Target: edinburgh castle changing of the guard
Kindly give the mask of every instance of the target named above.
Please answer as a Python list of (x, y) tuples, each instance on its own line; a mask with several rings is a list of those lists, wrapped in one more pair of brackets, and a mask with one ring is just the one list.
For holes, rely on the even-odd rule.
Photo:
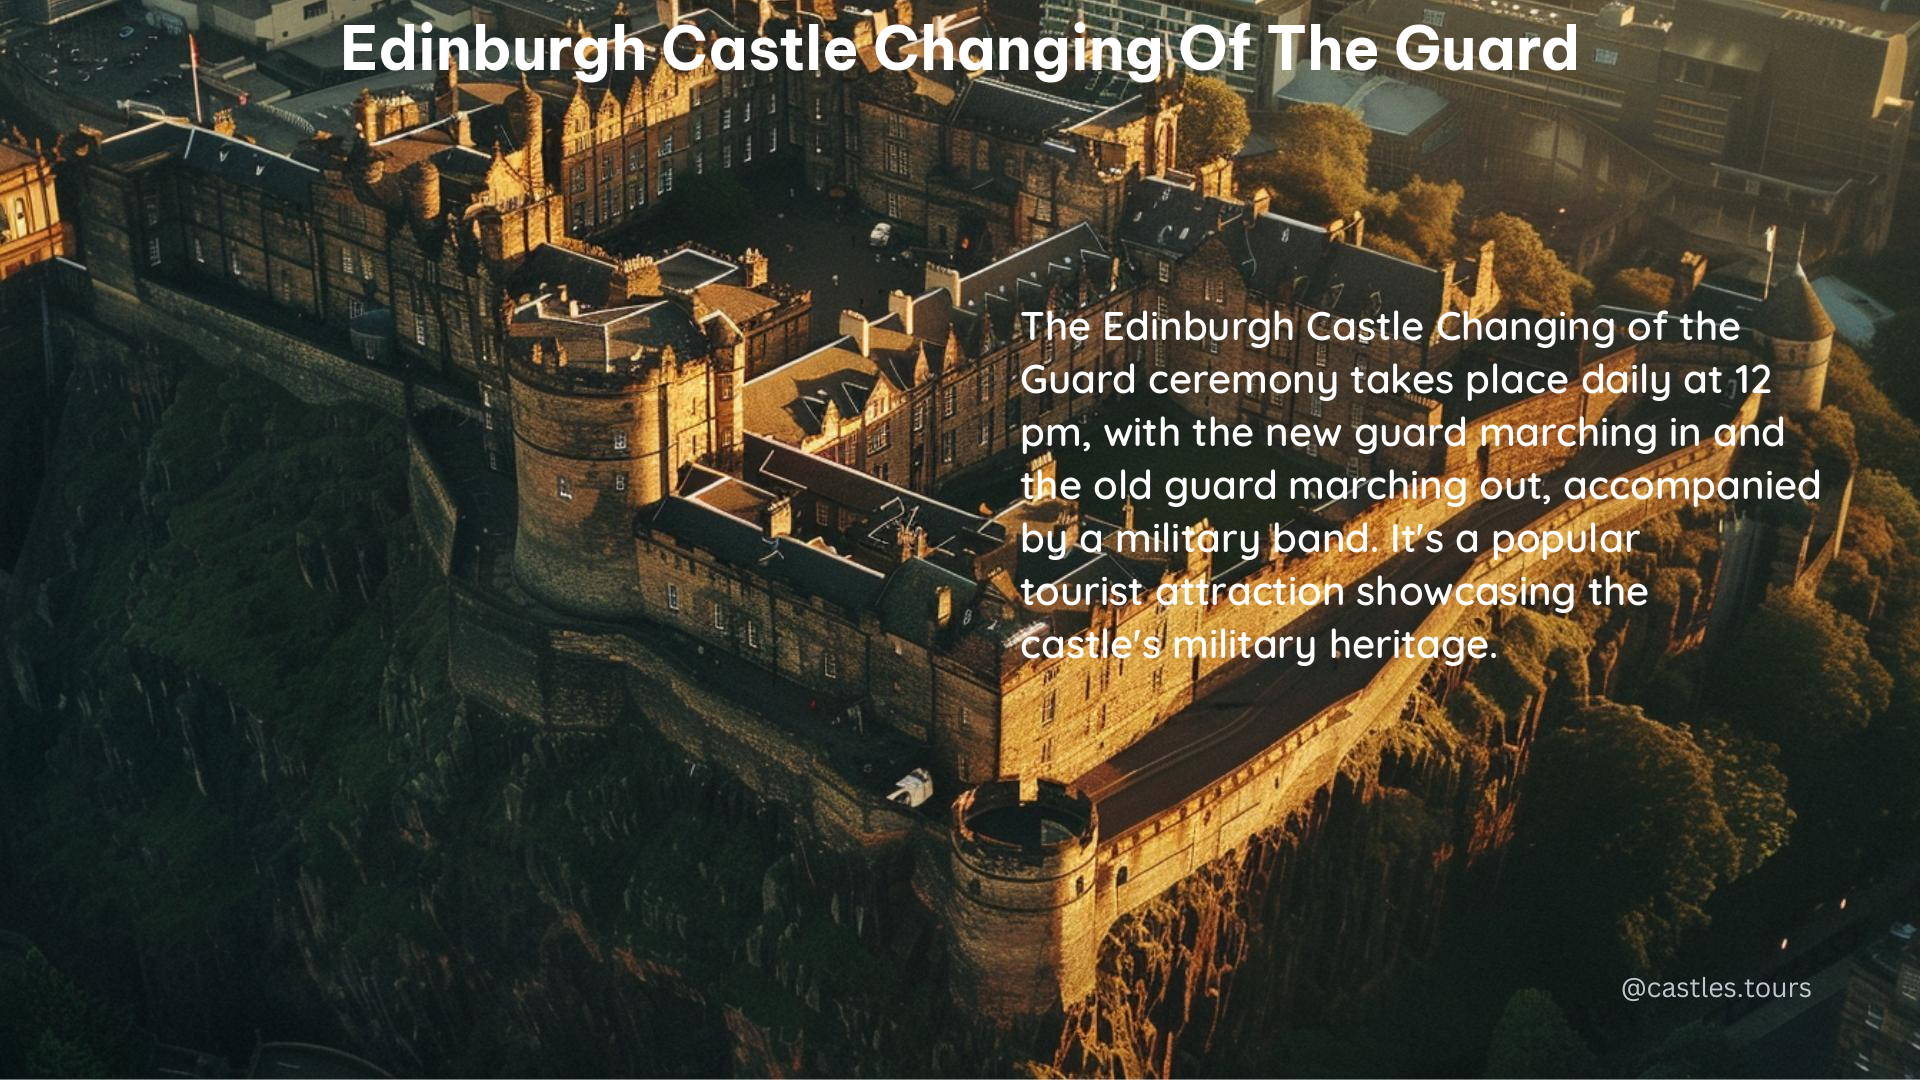
[[(1055, 455), (1022, 451), (1024, 430), (1087, 420), (1117, 404), (1110, 393), (1028, 392), (1021, 373), (1189, 372), (1173, 403), (1197, 418), (1264, 425), (1615, 423), (1699, 407), (1704, 430), (1820, 408), (1835, 328), (1797, 265), (1752, 296), (1699, 294), (1695, 307), (1744, 320), (1749, 331), (1729, 343), (1468, 351), (1430, 328), (1504, 313), (1495, 244), (1428, 266), (1370, 248), (1365, 216), (1303, 222), (1272, 212), (1267, 191), (1236, 192), (1232, 161), (1178, 161), (1182, 75), (1084, 100), (994, 76), (889, 73), (871, 65), (855, 75), (678, 73), (661, 64), (596, 87), (556, 77), (484, 82), (447, 70), (430, 101), (362, 93), (350, 137), (313, 137), (289, 154), (263, 148), (225, 111), (204, 127), (172, 118), (62, 141), (58, 177), (67, 226), (36, 231), (88, 279), (92, 318), (264, 372), (308, 401), (365, 400), (408, 421), (413, 510), (453, 593), (448, 665), (462, 694), (555, 732), (595, 731), (645, 713), (676, 741), (797, 812), (829, 847), (916, 849), (912, 888), (945, 929), (978, 1011), (1009, 1022), (1077, 1000), (1092, 989), (1097, 943), (1117, 920), (1311, 800), (1370, 731), (1393, 722), (1435, 665), (1410, 655), (1257, 675), (1288, 704), (1191, 737), (1195, 710), (1229, 708), (1253, 661), (1206, 651), (1067, 660), (1023, 648), (1037, 638), (1207, 640), (1345, 631), (1442, 637), (1477, 617), (1462, 607), (1400, 607), (1333, 615), (1314, 602), (1164, 605), (1158, 586), (1342, 586), (1382, 576), (1496, 583), (1543, 572), (1542, 560), (1465, 553), (1419, 560), (1376, 543), (1241, 555), (1140, 545), (1132, 502), (1105, 516), (1058, 494)], [(1332, 498), (1280, 523), (1304, 535), (1385, 537), (1394, 527), (1533, 528), (1577, 537), (1672, 511), (1678, 500), (1500, 503), (1479, 498), (1483, 479), (1532, 475), (1724, 476), (1735, 450), (1703, 438), (1643, 454), (1502, 444), (1472, 438), (1361, 453), (1348, 439), (1304, 447), (1328, 482), (1388, 475), (1468, 479), (1462, 500), (1419, 485), (1384, 499)], [(923, 286), (858, 310), (816, 314), (813, 292), (781, 283), (781, 252), (627, 243), (690, 182), (776, 161), (927, 239)], [(1418, 321), (1429, 333), (1392, 342), (1084, 341), (1032, 333), (1027, 311), (1091, 318), (1186, 313)], [(1242, 374), (1284, 369), (1354, 375), (1451, 370), (1496, 363), (1570, 374), (1565, 392), (1469, 400), (1464, 394), (1255, 392)], [(876, 30), (913, 13), (894, 7), (669, 11), (647, 34), (684, 20), (717, 37), (814, 22), (870, 54)], [(1735, 368), (1758, 358), (1773, 365), (1774, 390), (1684, 407), (1585, 374)], [(1740, 573), (1789, 581), (1816, 569), (1840, 542), (1845, 495), (1832, 493), (1797, 529), (1781, 526)], [(887, 799), (901, 764), (925, 769), (953, 809), (940, 819)], [(960, 504), (950, 491), (993, 474), (1023, 477), (1025, 496)], [(1022, 583), (1066, 585), (1122, 602), (1035, 603)], [(443, 450), (450, 440), (486, 472), (457, 480)], [(1022, 546), (1037, 533), (1072, 553), (1055, 561)], [(981, 15), (954, 23), (952, 33), (990, 34)], [(816, 346), (810, 327), (824, 316), (838, 333)]]

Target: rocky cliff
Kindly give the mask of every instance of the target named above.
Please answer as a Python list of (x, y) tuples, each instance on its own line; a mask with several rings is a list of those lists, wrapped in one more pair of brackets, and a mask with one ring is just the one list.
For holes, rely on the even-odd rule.
[(949, 999), (940, 928), (909, 890), (913, 845), (837, 853), (806, 836), (783, 806), (762, 801), (717, 762), (691, 762), (640, 715), (609, 735), (549, 735), (459, 699), (447, 681), (447, 590), (409, 517), (404, 433), (394, 420), (355, 406), (306, 407), (264, 381), (76, 324), (65, 410), (5, 609), (7, 841), (0, 904), (63, 965), (128, 1001), (161, 1037), (243, 1058), (257, 1034), (343, 1044), (399, 1072), (971, 1074), (1016, 1068), (1118, 1074), (1260, 1069), (1303, 1058), (1274, 1050), (1274, 1032), (1310, 1028), (1385, 996), (1442, 944), (1450, 922), (1497, 871), (1530, 738), (1552, 698), (1632, 676), (1681, 637), (1699, 597), (1675, 582), (1662, 605), (1585, 626), (1521, 616), (1502, 626), (1503, 654), (1464, 681), (1438, 673), (1401, 723), (1354, 756), (1337, 782), (1291, 820), (1121, 923), (1102, 944), (1100, 988), (1092, 1000), (1014, 1033), (985, 1030)]

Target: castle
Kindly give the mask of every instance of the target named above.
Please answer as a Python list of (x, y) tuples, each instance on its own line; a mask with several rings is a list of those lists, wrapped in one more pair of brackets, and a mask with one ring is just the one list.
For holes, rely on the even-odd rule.
[[(1384, 547), (1218, 559), (1201, 549), (1151, 555), (1099, 543), (1054, 564), (1020, 550), (1023, 531), (1068, 538), (1127, 529), (1051, 492), (1052, 457), (1017, 462), (1023, 425), (1081, 422), (1113, 403), (1097, 394), (1026, 394), (1020, 371), (1433, 370), (1488, 362), (1437, 337), (1387, 343), (1128, 343), (1032, 337), (1020, 312), (1310, 314), (1486, 317), (1502, 308), (1493, 246), (1434, 268), (1366, 248), (1364, 220), (1309, 223), (1274, 214), (1264, 191), (1236, 197), (1224, 162), (1184, 173), (1176, 160), (1177, 81), (1098, 109), (982, 77), (950, 85), (879, 74), (825, 91), (812, 76), (759, 80), (659, 69), (623, 88), (468, 82), (448, 72), (431, 104), (362, 95), (354, 139), (319, 139), (288, 156), (249, 144), (224, 114), (208, 129), (165, 119), (74, 147), (87, 262), (97, 290), (121, 297), (181, 297), (346, 353), (472, 415), (489, 465), (514, 479), (509, 589), (527, 614), (577, 621), (583, 636), (644, 626), (795, 689), (822, 715), (847, 716), (905, 739), (953, 802), (947, 827), (885, 805), (884, 776), (859, 781), (904, 832), (940, 835), (946, 858), (920, 889), (951, 931), (960, 969), (991, 1016), (1017, 1018), (1087, 993), (1097, 943), (1113, 921), (1290, 812), (1417, 689), (1429, 665), (1409, 659), (1296, 671), (1218, 655), (1037, 659), (1021, 647), (1037, 636), (1195, 638), (1322, 630), (1338, 613), (1310, 603), (1208, 607), (1157, 603), (1156, 586), (1350, 581), (1407, 567)], [(846, 104), (840, 149), (863, 203), (920, 229), (953, 256), (876, 312), (842, 311), (833, 341), (810, 348), (811, 293), (775, 284), (763, 253), (612, 254), (585, 239), (637, 221), (682, 178), (787, 152), (819, 176), (825, 101)], [(1612, 391), (1469, 402), (1465, 397), (1249, 395), (1208, 390), (1175, 402), (1196, 417), (1283, 423), (1593, 422), (1646, 404)], [(1759, 350), (1783, 366), (1777, 409), (1818, 408), (1833, 328), (1799, 274), (1758, 308), (1756, 338), (1715, 355), (1568, 348), (1522, 361), (1577, 372), (1636, 364), (1737, 363)], [(1706, 442), (1626, 463), (1565, 450), (1486, 444), (1357, 453), (1347, 440), (1322, 452), (1319, 467), (1357, 477), (1395, 469), (1473, 480), (1605, 466), (1647, 475), (1725, 471), (1732, 451)], [(1415, 495), (1310, 508), (1313, 522), (1344, 528), (1460, 523), (1569, 529), (1627, 524), (1669, 507), (1607, 504), (1532, 509)], [(970, 509), (940, 497), (953, 480), (1007, 466), (1031, 475), (1036, 496)], [(1143, 588), (1133, 601), (1039, 606), (1022, 601), (1021, 580)], [(1391, 612), (1384, 630), (1438, 636), (1473, 616), (1447, 606)], [(1510, 579), (1526, 561), (1455, 555), (1421, 572), (1481, 580)], [(539, 721), (540, 697), (472, 687), (477, 699)], [(539, 682), (559, 662), (525, 653), (512, 666)], [(1761, 403), (1753, 396), (1727, 406), (1729, 422), (1751, 422)], [(706, 11), (686, 17), (721, 34), (735, 25)], [(858, 34), (880, 14), (833, 16)], [(1226, 694), (1236, 710), (1195, 709)]]

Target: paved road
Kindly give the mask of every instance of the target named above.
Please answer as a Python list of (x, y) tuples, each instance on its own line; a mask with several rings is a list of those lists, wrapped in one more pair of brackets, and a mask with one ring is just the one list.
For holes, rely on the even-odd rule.
[[(1433, 609), (1431, 605), (1345, 606), (1310, 614), (1283, 631), (1315, 638), (1317, 661), (1305, 668), (1291, 660), (1272, 660), (1195, 703), (1075, 781), (1095, 801), (1103, 838), (1115, 838), (1223, 778), (1346, 697), (1364, 688), (1384, 667), (1388, 658), (1328, 660), (1331, 628), (1351, 638), (1413, 632)], [(1391, 581), (1458, 582), (1479, 553), (1461, 553), (1450, 543), (1445, 551), (1404, 553), (1392, 557), (1377, 571)], [(1494, 531), (1522, 529), (1553, 508), (1539, 502), (1479, 502), (1461, 511), (1446, 527), (1449, 533), (1479, 531), (1483, 548)], [(1650, 459), (1612, 449), (1582, 454), (1565, 469), (1544, 481), (1548, 491), (1558, 490), (1568, 475), (1602, 476), (1623, 473)]]

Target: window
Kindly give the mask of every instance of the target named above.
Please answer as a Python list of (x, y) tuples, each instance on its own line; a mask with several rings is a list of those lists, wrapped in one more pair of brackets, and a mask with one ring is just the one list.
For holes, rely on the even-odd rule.
[(982, 415), (979, 430), (979, 444), (985, 446), (990, 444), (992, 428), (992, 411), (988, 410)]
[(722, 111), (722, 130), (730, 130), (733, 125), (733, 111), (730, 106)]
[(889, 137), (898, 138), (904, 138), (906, 134), (906, 125), (904, 116), (897, 112), (889, 111), (886, 116), (886, 132)]
[(354, 260), (352, 250), (343, 246), (340, 253), (341, 271), (350, 274), (354, 272)]
[(1865, 1024), (1868, 1028), (1877, 1031), (1881, 1029), (1884, 1021), (1884, 1011), (1881, 1005), (1870, 1003), (1866, 1006)]
[(147, 256), (149, 265), (158, 266), (161, 262), (161, 244), (157, 237), (147, 239)]
[(976, 374), (976, 403), (985, 403), (992, 400), (992, 386), (989, 369), (984, 368)]
[(743, 628), (746, 642), (751, 649), (760, 649), (760, 642), (757, 630), (757, 624), (752, 618), (745, 620)]
[(886, 196), (886, 216), (897, 219), (903, 217), (901, 200), (899, 194), (894, 191), (887, 191)]
[(831, 507), (829, 503), (823, 500), (816, 500), (814, 505), (816, 525), (824, 527), (831, 525)]
[(1211, 355), (1218, 355), (1220, 350), (1220, 340), (1216, 337), (1209, 337), (1206, 342), (1206, 352)]
[[(705, 155), (704, 151), (695, 151), (693, 159), (696, 175), (704, 175), (704, 170)], [(730, 155), (728, 155), (728, 160), (724, 163), (730, 166)]]
[(957, 443), (957, 433), (951, 429), (942, 433), (941, 448), (941, 462), (950, 464), (955, 460)]
[(232, 276), (240, 278), (245, 276), (243, 266), (238, 251), (229, 249), (228, 269)]
[(744, 139), (742, 145), (742, 153), (743, 161), (747, 162), (751, 162), (753, 155), (753, 139), (750, 133)]
[(570, 191), (576, 194), (584, 192), (586, 187), (586, 174), (584, 165), (576, 164), (570, 169)]
[(374, 277), (374, 271), (371, 259), (363, 256), (360, 261), (360, 269), (362, 280), (371, 281)]
[(365, 309), (364, 302), (360, 297), (348, 297), (348, 305), (350, 318), (357, 318), (364, 313)]
[(881, 422), (869, 431), (868, 446), (868, 453), (879, 453), (885, 451), (890, 444), (890, 420)]
[(629, 481), (626, 473), (617, 473), (615, 476), (615, 491), (623, 492), (627, 490)]
[(668, 133), (663, 137), (658, 154), (662, 157), (666, 157), (674, 152), (674, 137), (672, 133)]
[(693, 141), (698, 142), (704, 138), (704, 117), (696, 117), (693, 122), (692, 131), (692, 137)]
[(886, 172), (893, 175), (903, 177), (908, 175), (909, 165), (909, 158), (907, 150), (903, 143), (889, 141), (885, 144), (884, 155), (884, 167)]
[(680, 612), (680, 601), (679, 590), (677, 584), (667, 583), (666, 588), (666, 600), (669, 611)]
[(427, 326), (423, 315), (416, 313), (413, 320), (414, 330), (414, 338), (417, 345), (424, 346), (426, 342)]
[(565, 476), (556, 476), (556, 496), (564, 501), (571, 501), (573, 497), (571, 491), (570, 482)]
[(1315, 343), (1314, 361), (1316, 367), (1323, 367), (1327, 366), (1328, 358), (1328, 344), (1324, 341), (1320, 341)]
[(1317, 419), (1322, 417), (1324, 409), (1324, 404), (1319, 397), (1314, 397), (1309, 399), (1309, 412), (1310, 416)]
[(1157, 265), (1157, 278), (1159, 283), (1166, 284), (1170, 282), (1171, 262), (1162, 258)]
[(1057, 690), (1049, 690), (1042, 702), (1041, 723), (1043, 727), (1052, 725), (1057, 717)]
[(1438, 28), (1444, 26), (1446, 13), (1442, 10), (1431, 8), (1423, 9), (1422, 21), (1426, 25)]
[(328, 5), (327, 0), (317, 0), (304, 5), (302, 11), (302, 19), (312, 19), (324, 17), (328, 14)]
[(673, 166), (669, 163), (662, 163), (659, 172), (658, 190), (661, 195), (673, 191)]
[(753, 114), (753, 106), (752, 99), (749, 98), (743, 101), (742, 108), (742, 123), (751, 123)]
[(957, 388), (954, 384), (950, 383), (942, 388), (942, 417), (952, 417), (957, 409)]
[(623, 432), (618, 432), (613, 437), (613, 447), (615, 451), (625, 452), (629, 446), (629, 439), (627, 433)]
[(822, 672), (824, 677), (828, 679), (838, 679), (838, 665), (836, 655), (830, 650), (822, 653)]
[(205, 255), (203, 245), (200, 238), (194, 237), (191, 242), (193, 256), (196, 263), (205, 263)]
[(1594, 58), (1597, 63), (1609, 66), (1616, 66), (1619, 60), (1619, 52), (1615, 49), (1597, 47), (1594, 52)]
[(770, 91), (767, 96), (767, 100), (766, 111), (768, 115), (773, 115), (778, 113), (778, 97), (776, 92)]
[(717, 601), (712, 604), (712, 624), (714, 629), (722, 631), (726, 630), (727, 624), (725, 608)]
[(926, 402), (924, 400), (913, 403), (911, 427), (914, 432), (918, 432), (924, 430), (926, 411)]

